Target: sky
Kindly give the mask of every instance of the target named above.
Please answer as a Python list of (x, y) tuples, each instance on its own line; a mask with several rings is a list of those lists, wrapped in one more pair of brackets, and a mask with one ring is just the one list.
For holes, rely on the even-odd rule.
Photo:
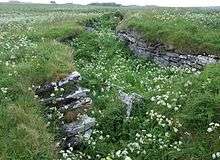
[[(199, 6), (220, 6), (220, 0), (54, 0), (58, 3), (67, 3), (71, 2), (77, 4), (86, 4), (96, 2), (114, 2), (119, 3), (125, 5), (154, 5), (163, 6), (182, 7), (187, 7), (194, 6), (192, 7)], [(24, 2), (43, 3), (48, 3), (51, 1), (49, 0), (19, 0)], [(0, 2), (6, 2), (9, 0), (0, 0)]]

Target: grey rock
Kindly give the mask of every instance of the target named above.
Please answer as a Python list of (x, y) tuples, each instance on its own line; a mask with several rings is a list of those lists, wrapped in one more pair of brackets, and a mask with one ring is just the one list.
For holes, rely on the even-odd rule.
[(73, 110), (80, 108), (83, 108), (87, 106), (91, 106), (92, 102), (92, 99), (88, 97), (82, 97), (84, 98), (80, 98), (80, 99), (69, 104), (63, 106), (58, 109), (61, 111), (61, 112)]
[(52, 82), (44, 85), (36, 89), (35, 93), (38, 95), (41, 95), (46, 93), (51, 92), (53, 91), (55, 87), (62, 87), (70, 82), (76, 82), (80, 80), (81, 78), (80, 74), (76, 71), (74, 72), (73, 72), (65, 78), (57, 82)]
[(213, 58), (212, 57), (199, 55), (200, 56), (197, 56), (198, 63), (203, 65), (204, 64), (210, 64), (218, 62)]
[[(91, 106), (92, 102), (92, 98), (89, 98), (87, 94), (90, 90), (79, 87), (80, 86), (76, 83), (82, 78), (78, 72), (74, 72), (62, 80), (57, 82), (53, 82), (43, 86), (39, 88), (36, 91), (37, 94), (45, 94), (41, 97), (41, 101), (47, 108), (49, 113), (51, 109), (52, 109), (62, 113), (63, 117), (57, 119), (60, 125), (58, 128), (63, 131), (61, 137), (64, 137), (60, 141), (59, 146), (62, 150), (66, 150), (70, 147), (77, 148), (82, 145), (83, 139), (89, 139), (92, 133), (92, 128), (95, 124), (95, 118), (88, 117), (87, 115), (82, 116), (78, 121), (78, 114), (86, 114), (87, 110)], [(59, 87), (62, 87), (68, 84), (69, 90), (65, 90), (64, 95), (51, 96), (52, 91)], [(69, 83), (73, 81), (75, 83)], [(59, 94), (59, 92), (56, 93)]]
[(84, 135), (83, 136), (83, 137), (85, 140), (89, 140), (90, 136), (91, 138), (92, 133), (92, 129), (88, 129), (90, 130), (86, 131)]
[(95, 30), (95, 28), (93, 27), (85, 27), (85, 30), (88, 32), (94, 32)]
[(69, 104), (80, 99), (80, 98), (84, 98), (87, 97), (87, 93), (91, 90), (86, 89), (78, 88), (79, 89), (67, 95), (59, 97), (60, 98), (52, 97), (44, 99), (41, 100), (41, 102), (45, 105), (53, 105), (55, 104), (60, 105), (64, 105)]
[(76, 72), (73, 72), (68, 76), (64, 79), (60, 81), (57, 83), (58, 87), (61, 87), (66, 84), (73, 81), (77, 81), (81, 80), (81, 74), (80, 76), (79, 72), (75, 71)]
[(120, 90), (119, 91), (119, 98), (126, 106), (126, 116), (129, 117), (130, 117), (131, 111), (132, 111), (133, 103), (136, 101), (138, 101), (143, 98), (141, 95), (135, 93), (129, 94), (126, 93)]
[(94, 125), (95, 127), (95, 118), (92, 118), (86, 115), (85, 115), (77, 122), (73, 122), (69, 124), (64, 125), (64, 131), (67, 136), (67, 137), (71, 137), (76, 135), (83, 134), (87, 131), (91, 129)]
[(217, 63), (219, 58), (215, 56), (211, 55), (207, 56), (197, 55), (184, 54), (180, 54), (173, 52), (175, 49), (173, 46), (166, 45), (160, 44), (162, 43), (157, 43), (153, 45), (152, 44), (148, 44), (141, 36), (141, 34), (133, 30), (129, 30), (125, 31), (118, 31), (118, 33), (117, 34), (120, 40), (127, 42), (128, 46), (132, 52), (134, 52), (135, 56), (146, 59), (151, 59), (157, 64), (163, 66), (172, 66), (184, 68), (186, 67), (189, 68), (202, 69), (205, 65), (210, 64)]

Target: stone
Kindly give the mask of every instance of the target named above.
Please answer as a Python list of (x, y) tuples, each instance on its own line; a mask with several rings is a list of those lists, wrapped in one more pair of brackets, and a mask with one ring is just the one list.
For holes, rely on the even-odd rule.
[(170, 65), (169, 58), (167, 61), (167, 57), (165, 58), (161, 58), (160, 56), (156, 56), (154, 57), (153, 58), (154, 62), (159, 65), (162, 66), (169, 66)]
[(60, 87), (61, 87), (66, 84), (73, 81), (77, 81), (81, 80), (81, 74), (80, 76), (79, 72), (75, 71), (76, 72), (73, 72), (68, 76), (64, 79), (60, 81), (57, 83), (59, 88)]
[(123, 32), (119, 32), (118, 35), (121, 40), (127, 41), (131, 43), (135, 43), (136, 41), (134, 37), (133, 39), (133, 35), (132, 37), (130, 33), (130, 35)]
[[(92, 133), (92, 127), (95, 126), (95, 118), (92, 118), (86, 115), (87, 112), (91, 106), (92, 102), (92, 99), (88, 97), (87, 93), (91, 91), (90, 90), (79, 87), (79, 84), (75, 83), (79, 81), (82, 78), (78, 72), (74, 72), (65, 78), (57, 82), (53, 82), (38, 88), (35, 92), (40, 95), (43, 94), (41, 101), (46, 107), (50, 113), (50, 110), (56, 110), (61, 115), (55, 120), (61, 125), (57, 127), (61, 132), (59, 146), (63, 150), (67, 150), (71, 147), (75, 149), (79, 147), (83, 146), (83, 139), (89, 139)], [(60, 94), (59, 92), (53, 93), (58, 87), (62, 87), (68, 84), (68, 89)], [(51, 93), (48, 92), (52, 92), (52, 95)]]
[(58, 109), (60, 111), (65, 114), (64, 115), (65, 122), (70, 123), (77, 120), (79, 114), (85, 114), (91, 107), (92, 102), (91, 98), (86, 97), (86, 98), (81, 99), (83, 100), (79, 100), (75, 102), (74, 103), (74, 104), (67, 105)]
[(85, 30), (88, 32), (94, 32), (95, 30), (95, 28), (93, 27), (88, 27), (90, 26), (86, 27), (85, 26)]
[(67, 124), (66, 124), (63, 126), (64, 134), (65, 137), (62, 142), (62, 146), (64, 149), (68, 149), (70, 147), (76, 148), (82, 144), (83, 139), (89, 139), (92, 133), (92, 127), (94, 127), (96, 122), (95, 119), (96, 118), (92, 118), (87, 115), (83, 115), (80, 120)]
[(83, 134), (87, 131), (91, 129), (91, 128), (95, 126), (96, 120), (95, 122), (95, 118), (92, 118), (86, 115), (84, 115), (79, 121), (70, 123), (71, 124), (65, 124), (64, 127), (64, 131), (67, 136), (67, 137), (71, 137), (79, 134)]
[(138, 94), (134, 93), (130, 94), (128, 94), (120, 90), (119, 91), (119, 98), (126, 106), (126, 115), (129, 119), (132, 110), (133, 104), (135, 101), (138, 101), (143, 98), (143, 97)]
[(42, 94), (54, 91), (54, 88), (57, 87), (63, 87), (64, 85), (69, 83), (70, 82), (76, 82), (80, 80), (81, 78), (80, 74), (76, 71), (74, 72), (73, 72), (65, 78), (57, 82), (52, 82), (44, 85), (36, 89), (35, 93), (38, 95), (42, 95)]
[(69, 110), (74, 110), (80, 108), (84, 109), (89, 107), (89, 105), (90, 107), (92, 103), (92, 99), (88, 97), (82, 97), (84, 98), (80, 98), (80, 99), (69, 104), (63, 106), (59, 108), (59, 111), (63, 112)]
[(55, 105), (55, 104), (60, 106), (69, 104), (75, 101), (81, 99), (79, 98), (87, 97), (87, 93), (91, 90), (86, 89), (78, 88), (78, 90), (71, 93), (65, 96), (62, 96), (58, 98), (54, 97), (51, 97), (46, 99), (42, 99), (41, 102), (45, 105)]
[(119, 39), (126, 42), (131, 51), (135, 54), (135, 56), (145, 59), (151, 59), (157, 64), (163, 66), (172, 66), (184, 68), (186, 67), (189, 68), (202, 69), (205, 65), (210, 64), (217, 63), (219, 59), (218, 57), (211, 55), (207, 56), (201, 55), (179, 54), (174, 52), (175, 50), (174, 46), (170, 45), (165, 45), (161, 43), (157, 43), (159, 42), (152, 44), (147, 43), (143, 37), (142, 38), (141, 34), (133, 30), (128, 30), (126, 31), (118, 31), (117, 35), (118, 35)]
[(204, 64), (210, 64), (218, 62), (213, 58), (212, 57), (199, 55), (200, 56), (197, 56), (198, 63), (203, 65)]

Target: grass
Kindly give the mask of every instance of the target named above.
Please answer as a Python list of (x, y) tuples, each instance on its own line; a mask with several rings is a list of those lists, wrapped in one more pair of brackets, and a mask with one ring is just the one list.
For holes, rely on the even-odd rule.
[[(207, 67), (202, 73), (197, 72), (192, 74), (189, 70), (179, 70), (175, 68), (160, 68), (153, 64), (142, 60), (135, 59), (123, 43), (119, 42), (113, 31), (111, 30), (112, 26), (98, 25), (98, 30), (92, 33), (86, 32), (81, 33), (73, 42), (76, 67), (83, 76), (82, 86), (92, 89), (92, 98), (94, 102), (94, 108), (90, 115), (96, 117), (97, 123), (91, 139), (85, 142), (84, 147), (80, 150), (68, 155), (74, 159), (101, 159), (105, 160), (114, 159), (124, 159), (129, 157), (132, 159), (208, 159), (220, 149), (218, 137), (219, 128), (210, 133), (206, 131), (211, 122), (219, 123), (219, 111), (220, 97), (219, 90), (220, 85), (219, 64)], [(118, 90), (122, 90), (130, 94), (134, 92), (144, 96), (144, 101), (136, 104), (132, 112), (132, 117), (126, 120), (125, 107), (118, 97)], [(112, 18), (105, 15), (99, 19), (99, 24), (104, 24)]]
[[(203, 51), (218, 55), (218, 20), (219, 12), (213, 12), (194, 9), (187, 10), (155, 9), (149, 9), (142, 13), (133, 8), (123, 7), (119, 8), (105, 7), (101, 8), (64, 5), (13, 5), (9, 6), (4, 4), (0, 9), (1, 16), (0, 41), (0, 71), (1, 75), (0, 86), (0, 159), (52, 159), (61, 158), (84, 159), (119, 160), (124, 159), (128, 160), (133, 159), (141, 160), (146, 159), (170, 160), (183, 159), (210, 159), (220, 151), (219, 135), (220, 129), (218, 125), (220, 121), (219, 115), (220, 99), (220, 64), (207, 66), (202, 72), (193, 72), (187, 69), (183, 70), (175, 68), (161, 68), (151, 62), (135, 58), (125, 45), (115, 35), (114, 29), (133, 28), (143, 32), (147, 38), (153, 42), (160, 37), (160, 41), (174, 45), (180, 52), (199, 53)], [(96, 118), (97, 122), (90, 139), (85, 142), (81, 149), (70, 152), (66, 158), (62, 157), (55, 148), (55, 134), (53, 128), (47, 128), (47, 123), (42, 107), (34, 96), (33, 87), (49, 81), (53, 81), (61, 78), (74, 70), (80, 71), (83, 78), (81, 85), (90, 89), (94, 105), (90, 115)], [(134, 92), (143, 96), (144, 100), (135, 103), (130, 118), (126, 118), (125, 107), (117, 96), (120, 89), (129, 94)], [(85, 32), (84, 27), (87, 22), (95, 22), (96, 32)], [(74, 37), (70, 46), (57, 41), (67, 37)], [(126, 14), (126, 19), (119, 25), (121, 12), (114, 12), (119, 10)], [(209, 47), (204, 47), (207, 41)], [(170, 17), (176, 18), (172, 21)], [(201, 23), (199, 28), (197, 22)], [(162, 21), (163, 17), (167, 21)]]
[(219, 56), (220, 45), (219, 41), (220, 37), (219, 20), (220, 15), (218, 10), (194, 9), (168, 9), (154, 9), (143, 12), (141, 11), (134, 14), (128, 14), (124, 21), (120, 26), (119, 29), (133, 29), (143, 33), (143, 35), (149, 42), (154, 43), (158, 42), (173, 46), (179, 53), (190, 54), (211, 54)]
[[(34, 98), (34, 88), (32, 89), (33, 85), (39, 85), (48, 81), (59, 79), (74, 70), (72, 54), (73, 50), (69, 47), (56, 41), (55, 39), (67, 35), (79, 33), (82, 29), (79, 24), (76, 23), (77, 19), (73, 22), (71, 19), (67, 20), (64, 17), (64, 20), (53, 21), (49, 23), (47, 22), (42, 22), (38, 24), (10, 23), (6, 23), (2, 25), (0, 57), (1, 58), (0, 69), (1, 76), (0, 85), (1, 90), (0, 95), (0, 112), (1, 116), (0, 121), (0, 134), (1, 138), (0, 143), (0, 159), (52, 159), (56, 158), (56, 153), (53, 142), (54, 141), (54, 137), (53, 133), (49, 133), (44, 118), (44, 113), (41, 112), (41, 107), (37, 99)], [(82, 15), (80, 19), (84, 19)]]

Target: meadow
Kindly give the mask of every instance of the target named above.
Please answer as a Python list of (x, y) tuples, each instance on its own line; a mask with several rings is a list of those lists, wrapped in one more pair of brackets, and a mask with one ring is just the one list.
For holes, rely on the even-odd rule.
[[(220, 106), (220, 64), (207, 65), (202, 71), (196, 71), (188, 68), (184, 69), (173, 67), (161, 67), (148, 60), (137, 59), (131, 52), (124, 43), (120, 41), (116, 35), (115, 30), (131, 28), (140, 31), (150, 42), (159, 41), (176, 47), (180, 53), (200, 54), (204, 53), (219, 56), (220, 50), (219, 46), (220, 32), (220, 11), (216, 9), (181, 8), (121, 7), (80, 6), (76, 5), (0, 4), (0, 137), (0, 159), (66, 159), (120, 160), (168, 160), (185, 159), (189, 160), (212, 159), (220, 159), (220, 116), (219, 112)], [(34, 88), (46, 82), (57, 80), (76, 70), (82, 74), (81, 86), (91, 89), (90, 96), (93, 101), (93, 107), (89, 115), (96, 118), (96, 125), (93, 130), (92, 136), (84, 141), (82, 146), (77, 149), (60, 150), (55, 147), (57, 134), (54, 125), (47, 125), (53, 123), (43, 111), (42, 106), (34, 92)], [(125, 107), (118, 95), (120, 91), (130, 94), (135, 93), (141, 95), (144, 99), (134, 104), (130, 117), (126, 117)], [(94, 31), (90, 32), (85, 27), (89, 22), (93, 22)], [(67, 43), (60, 43), (59, 38), (72, 37)], [(124, 17), (121, 22), (120, 15)]]

